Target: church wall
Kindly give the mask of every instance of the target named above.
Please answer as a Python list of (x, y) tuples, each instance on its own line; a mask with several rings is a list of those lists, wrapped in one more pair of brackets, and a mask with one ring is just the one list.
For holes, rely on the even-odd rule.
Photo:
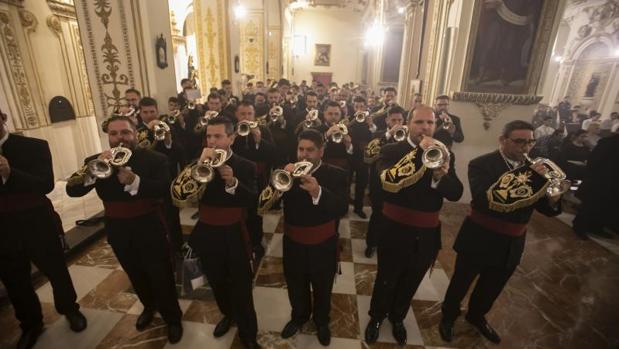
[[(362, 28), (359, 16), (349, 10), (330, 9), (326, 10), (314, 9), (295, 11), (294, 18), (294, 34), (307, 36), (306, 52), (304, 55), (294, 56), (293, 65), (294, 72), (293, 79), (298, 82), (306, 79), (309, 83), (312, 79), (311, 72), (333, 72), (332, 79), (340, 84), (352, 81), (356, 82), (360, 80), (359, 58), (363, 49), (362, 42)], [(330, 66), (314, 66), (315, 44), (331, 44)]]

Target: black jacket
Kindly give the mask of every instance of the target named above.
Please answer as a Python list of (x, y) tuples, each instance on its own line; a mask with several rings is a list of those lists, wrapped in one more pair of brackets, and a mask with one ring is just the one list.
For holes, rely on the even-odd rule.
[(455, 127), (455, 131), (452, 136), (447, 130), (443, 128), (443, 122), (441, 118), (437, 116), (436, 131), (435, 129), (434, 138), (442, 142), (447, 146), (451, 146), (454, 142), (459, 143), (463, 142), (464, 138), (463, 132), (460, 119), (458, 116), (448, 113), (447, 113), (451, 119)]

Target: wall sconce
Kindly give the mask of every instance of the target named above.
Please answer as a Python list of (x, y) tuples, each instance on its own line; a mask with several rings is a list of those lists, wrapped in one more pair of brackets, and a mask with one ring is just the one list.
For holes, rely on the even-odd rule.
[(369, 47), (371, 46), (376, 47), (380, 46), (382, 44), (386, 30), (378, 21), (375, 21), (370, 28), (369, 27), (364, 36), (364, 46)]
[(247, 15), (247, 8), (239, 2), (234, 8), (234, 14), (236, 19), (239, 20), (245, 18)]
[(302, 56), (306, 54), (307, 52), (307, 37), (304, 35), (295, 34), (293, 40), (293, 55), (296, 56)]
[(163, 36), (163, 34), (160, 34), (160, 36), (156, 41), (156, 53), (157, 65), (160, 69), (164, 69), (168, 66), (167, 59), (167, 47), (166, 42)]

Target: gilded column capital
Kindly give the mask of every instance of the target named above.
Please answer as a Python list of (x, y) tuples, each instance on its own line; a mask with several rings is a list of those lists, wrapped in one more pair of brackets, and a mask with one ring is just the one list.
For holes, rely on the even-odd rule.
[(59, 17), (55, 15), (52, 15), (48, 16), (46, 21), (48, 26), (54, 34), (58, 36), (62, 36), (62, 26)]

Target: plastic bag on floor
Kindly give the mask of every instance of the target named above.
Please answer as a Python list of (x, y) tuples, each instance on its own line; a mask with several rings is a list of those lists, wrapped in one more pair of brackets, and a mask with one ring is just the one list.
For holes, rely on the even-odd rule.
[(191, 293), (198, 288), (204, 285), (206, 280), (201, 266), (200, 259), (193, 252), (191, 248), (188, 248), (184, 256), (183, 263), (183, 275), (182, 279), (183, 283), (183, 293), (186, 294)]

